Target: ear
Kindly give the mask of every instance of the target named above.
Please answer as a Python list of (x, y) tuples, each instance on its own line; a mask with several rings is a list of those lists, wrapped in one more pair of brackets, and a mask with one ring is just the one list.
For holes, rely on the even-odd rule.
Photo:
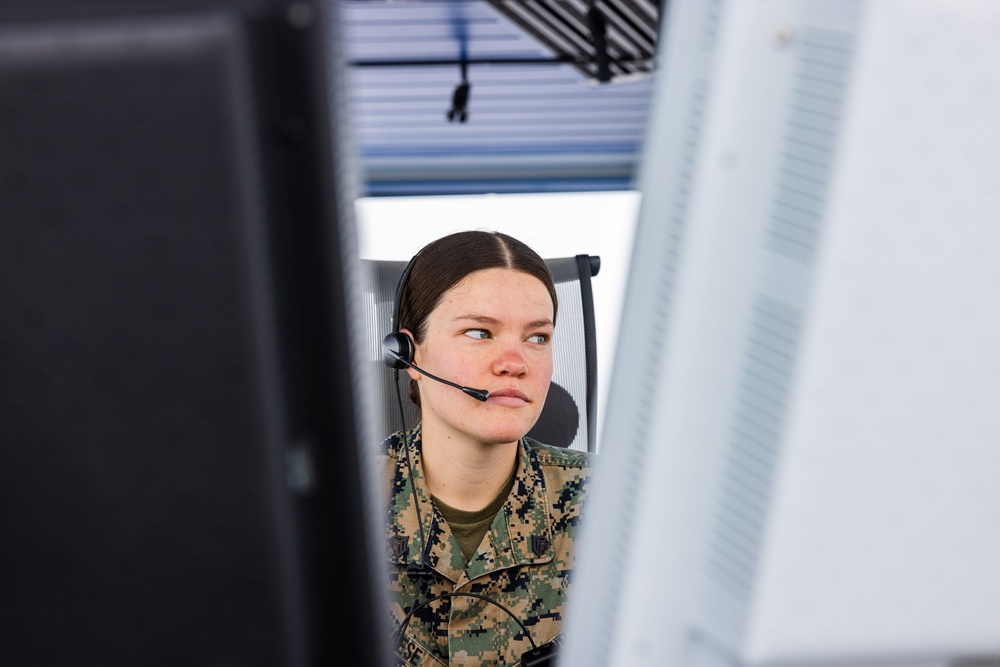
[[(399, 333), (409, 338), (413, 350), (412, 363), (419, 366), (420, 362), (418, 359), (419, 349), (414, 336), (410, 330), (404, 328), (399, 330)], [(413, 380), (419, 380), (422, 376), (419, 372), (406, 366), (405, 370)]]

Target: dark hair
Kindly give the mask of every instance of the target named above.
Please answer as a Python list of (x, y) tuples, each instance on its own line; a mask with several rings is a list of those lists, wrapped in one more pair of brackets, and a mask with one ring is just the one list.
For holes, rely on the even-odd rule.
[[(543, 259), (526, 244), (501, 232), (466, 231), (452, 234), (433, 241), (417, 253), (400, 297), (397, 327), (412, 332), (415, 342), (420, 343), (425, 337), (428, 317), (440, 302), (444, 294), (471, 273), (492, 268), (504, 268), (526, 273), (539, 279), (549, 292), (553, 305), (553, 325), (555, 321), (558, 304), (554, 280)], [(420, 401), (416, 383), (411, 381), (410, 397), (419, 407)]]

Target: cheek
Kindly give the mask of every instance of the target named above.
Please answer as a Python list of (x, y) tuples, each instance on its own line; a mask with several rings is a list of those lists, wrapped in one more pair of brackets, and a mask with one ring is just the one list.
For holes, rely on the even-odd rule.
[(540, 356), (537, 367), (541, 374), (551, 375), (553, 367), (553, 358), (551, 352), (548, 351)]
[(440, 339), (431, 340), (429, 336), (415, 356), (416, 364), (431, 373), (438, 375), (442, 375), (451, 380), (473, 372), (482, 365), (479, 355), (457, 344), (451, 344)]
[(553, 369), (553, 361), (551, 353), (548, 353), (538, 359), (534, 364), (535, 377), (538, 382), (547, 386), (551, 380)]

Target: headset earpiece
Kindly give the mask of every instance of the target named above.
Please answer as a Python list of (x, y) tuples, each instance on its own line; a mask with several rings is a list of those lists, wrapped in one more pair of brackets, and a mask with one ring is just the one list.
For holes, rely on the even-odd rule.
[(412, 340), (408, 334), (397, 332), (386, 334), (382, 342), (382, 358), (385, 365), (391, 368), (398, 369), (403, 369), (407, 367), (405, 363), (412, 363), (414, 356), (414, 348)]
[(419, 253), (410, 259), (404, 268), (398, 280), (393, 305), (391, 324), (392, 331), (383, 338), (381, 349), (384, 364), (390, 368), (397, 369), (404, 369), (408, 364), (413, 362), (414, 356), (414, 344), (409, 335), (399, 332), (399, 309), (404, 287)]

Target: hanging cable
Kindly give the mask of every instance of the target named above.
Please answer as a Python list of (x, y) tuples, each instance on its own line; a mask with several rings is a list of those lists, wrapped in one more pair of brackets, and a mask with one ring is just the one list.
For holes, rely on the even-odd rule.
[(457, 119), (461, 123), (465, 123), (468, 118), (468, 112), (467, 108), (471, 87), (467, 78), (467, 63), (464, 59), (460, 64), (461, 76), (461, 82), (456, 88), (453, 94), (451, 108), (447, 113), (447, 118), (449, 122), (453, 122)]
[(599, 82), (605, 83), (611, 80), (612, 76), (608, 52), (606, 19), (594, 0), (591, 0), (587, 16), (590, 32), (590, 40), (594, 47), (594, 60), (597, 70), (596, 77)]

